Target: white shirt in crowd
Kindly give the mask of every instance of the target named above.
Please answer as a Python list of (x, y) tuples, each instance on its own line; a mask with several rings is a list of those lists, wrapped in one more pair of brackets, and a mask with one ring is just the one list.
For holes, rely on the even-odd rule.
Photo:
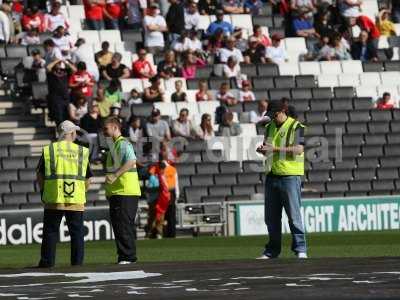
[(261, 122), (269, 122), (270, 120), (270, 118), (264, 114), (266, 114), (266, 111), (265, 111), (261, 113), (257, 110), (258, 111), (250, 111), (250, 122), (255, 124)]
[(185, 38), (183, 42), (179, 41), (176, 42), (173, 47), (174, 51), (179, 52), (184, 52), (189, 50), (194, 51), (202, 50), (202, 45), (201, 41), (197, 39), (193, 40), (192, 40), (189, 38)]
[(256, 100), (255, 97), (254, 93), (251, 91), (240, 91), (239, 94), (239, 101), (242, 102), (250, 101), (254, 101)]
[(57, 27), (62, 26), (67, 29), (69, 28), (69, 22), (67, 18), (61, 13), (60, 13), (55, 16), (51, 14), (46, 14), (45, 17), (45, 26), (49, 32), (50, 31), (53, 32)]
[(162, 32), (160, 31), (149, 31), (147, 28), (148, 25), (156, 25), (164, 27), (167, 27), (166, 22), (163, 16), (159, 15), (158, 15), (154, 17), (152, 16), (145, 16), (143, 22), (144, 27), (145, 31), (145, 46), (148, 47), (164, 47), (164, 37)]
[(95, 81), (99, 81), (99, 70), (97, 64), (96, 65), (94, 54), (91, 45), (87, 44), (82, 44), (82, 45), (75, 49), (72, 54), (72, 62), (76, 64), (79, 62), (85, 62), (87, 69), (88, 72), (94, 77)]
[(10, 20), (8, 16), (2, 11), (0, 11), (0, 40), (4, 41), (9, 42), (10, 38)]
[(52, 39), (57, 47), (62, 51), (67, 51), (71, 50), (72, 46), (72, 44), (71, 40), (69, 36), (63, 36), (59, 38), (53, 37)]
[[(360, 15), (361, 11), (360, 12), (360, 7), (356, 6), (351, 6), (347, 4), (345, 0), (341, 0), (339, 8), (340, 8), (340, 13), (345, 17), (357, 17)], [(360, 1), (359, 0), (348, 0), (352, 3), (356, 3)]]
[(276, 47), (271, 46), (266, 48), (266, 58), (271, 59), (273, 63), (279, 64), (280, 63), (284, 63), (287, 58), (287, 54), (285, 50), (282, 46)]
[(185, 11), (184, 18), (185, 24), (185, 28), (186, 30), (197, 29), (199, 22), (200, 18), (200, 14), (197, 12), (190, 14), (189, 12)]
[(70, 103), (69, 106), (70, 111), (74, 113), (75, 113), (76, 118), (79, 120), (86, 114), (88, 113), (88, 106), (86, 102), (82, 107), (78, 108), (72, 103)]
[(235, 48), (234, 48), (231, 50), (227, 48), (221, 48), (219, 51), (219, 55), (220, 61), (225, 64), (230, 56), (234, 56), (236, 59), (238, 63), (240, 63), (244, 61), (244, 59), (242, 53), (239, 49)]
[(240, 77), (241, 73), (240, 65), (238, 64), (235, 65), (233, 69), (231, 68), (226, 64), (224, 65), (223, 66), (223, 73), (226, 78), (230, 78), (235, 77), (235, 78)]

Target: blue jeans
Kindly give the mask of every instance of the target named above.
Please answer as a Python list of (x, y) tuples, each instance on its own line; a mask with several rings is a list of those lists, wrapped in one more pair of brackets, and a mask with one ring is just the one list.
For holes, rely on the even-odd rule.
[(96, 30), (98, 31), (104, 29), (104, 24), (103, 20), (94, 20), (86, 19), (86, 24), (89, 30)]
[(307, 252), (304, 228), (300, 211), (301, 203), (301, 176), (284, 176), (280, 177), (266, 176), (265, 189), (265, 222), (267, 226), (269, 234), (269, 241), (266, 245), (264, 254), (273, 257), (278, 257), (281, 252), (282, 226), (282, 209), (284, 208), (287, 215), (292, 237), (292, 251), (296, 253)]
[(71, 265), (82, 265), (84, 257), (84, 236), (83, 215), (83, 211), (52, 210), (46, 209), (44, 210), (43, 225), (43, 238), (41, 248), (41, 259), (38, 266), (45, 267), (53, 267), (55, 263), (56, 249), (56, 244), (59, 238), (59, 229), (62, 218), (65, 215), (68, 228), (71, 239)]

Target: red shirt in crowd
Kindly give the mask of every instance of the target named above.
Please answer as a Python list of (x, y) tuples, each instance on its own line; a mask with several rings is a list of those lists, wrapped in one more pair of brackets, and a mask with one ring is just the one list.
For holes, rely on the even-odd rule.
[(103, 20), (103, 10), (105, 6), (104, 4), (92, 3), (93, 2), (89, 0), (85, 0), (83, 1), (85, 13), (86, 18), (90, 20)]
[(371, 39), (378, 39), (380, 36), (380, 32), (378, 28), (375, 24), (369, 17), (362, 15), (357, 18), (357, 23), (363, 31), (364, 30), (365, 30), (370, 33), (369, 34)]
[(36, 28), (40, 31), (38, 32), (43, 32), (44, 30), (44, 17), (42, 14), (38, 13), (31, 15), (23, 15), (22, 20), (22, 25), (25, 31), (26, 30), (27, 31), (33, 28)]
[(12, 5), (12, 11), (18, 14), (22, 14), (23, 12), (24, 7), (22, 3), (18, 1), (14, 1)]
[(115, 0), (107, 0), (106, 3), (106, 9), (108, 14), (114, 19), (119, 19), (123, 17), (124, 13), (124, 5), (121, 1)]
[(381, 102), (380, 101), (377, 105), (377, 109), (382, 110), (389, 110), (394, 108), (394, 105), (391, 103), (385, 102), (387, 103)]
[(71, 75), (70, 79), (69, 80), (69, 84), (70, 86), (74, 86), (73, 89), (79, 91), (81, 91), (86, 97), (90, 97), (93, 95), (93, 91), (92, 86), (94, 83), (94, 79), (92, 75), (86, 71), (80, 72), (78, 71)]
[(141, 79), (146, 78), (150, 78), (157, 74), (156, 73), (150, 63), (146, 60), (136, 60), (136, 61), (132, 63), (132, 73), (133, 77)]

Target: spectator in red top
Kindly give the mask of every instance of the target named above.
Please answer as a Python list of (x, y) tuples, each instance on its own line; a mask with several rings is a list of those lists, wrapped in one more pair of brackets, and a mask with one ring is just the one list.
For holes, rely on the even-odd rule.
[(384, 95), (383, 96), (378, 102), (376, 108), (379, 110), (390, 110), (394, 108), (394, 105), (392, 101), (391, 102), (391, 97), (390, 93), (386, 92), (382, 94)]
[(77, 65), (77, 72), (73, 73), (69, 80), (69, 85), (73, 92), (80, 92), (86, 97), (92, 97), (93, 93), (94, 79), (92, 75), (91, 74), (87, 72), (85, 63), (81, 61)]
[(39, 11), (37, 6), (33, 6), (32, 8), (28, 8), (26, 9), (22, 18), (22, 26), (25, 31), (28, 31), (34, 28), (37, 28), (39, 32), (43, 32), (44, 30), (44, 20), (43, 16)]
[(145, 49), (140, 49), (138, 53), (138, 57), (139, 57), (136, 61), (132, 63), (132, 75), (134, 78), (138, 78), (142, 79), (147, 78), (151, 78), (156, 75), (156, 73), (149, 61), (146, 58), (147, 53)]
[(83, 0), (84, 8), (85, 10), (86, 22), (88, 29), (93, 30), (100, 30), (104, 29), (104, 10), (105, 4), (106, 6), (105, 0)]
[(372, 20), (368, 17), (364, 15), (360, 15), (359, 17), (355, 18), (350, 18), (350, 25), (353, 26), (358, 25), (362, 31), (363, 30), (368, 31), (369, 35), (370, 41), (373, 42), (374, 46), (378, 47), (378, 41), (381, 34), (378, 28), (375, 24), (373, 20)]
[(106, 0), (106, 4), (104, 10), (103, 9), (104, 16), (104, 20), (106, 29), (122, 29), (123, 27), (124, 14), (125, 2), (127, 1), (121, 0)]
[(256, 25), (253, 26), (253, 35), (252, 37), (256, 38), (258, 42), (258, 44), (263, 45), (261, 46), (267, 47), (271, 45), (271, 40), (267, 36), (263, 34), (261, 26), (256, 24)]

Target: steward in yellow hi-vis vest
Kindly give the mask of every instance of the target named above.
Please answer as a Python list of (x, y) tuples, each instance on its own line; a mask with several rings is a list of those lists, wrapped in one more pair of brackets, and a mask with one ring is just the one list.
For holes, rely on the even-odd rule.
[(259, 259), (268, 259), (277, 258), (281, 252), (281, 242), (282, 230), (281, 226), (282, 218), (282, 210), (284, 209), (288, 218), (289, 225), (292, 236), (292, 251), (296, 254), (298, 258), (307, 258), (307, 251), (305, 235), (302, 217), (300, 212), (301, 202), (301, 176), (304, 175), (304, 134), (305, 126), (295, 119), (288, 116), (287, 109), (287, 105), (280, 101), (275, 101), (270, 103), (268, 112), (272, 120), (266, 126), (265, 137), (264, 144), (256, 150), (266, 156), (265, 202), (265, 222), (268, 228), (269, 240), (265, 247), (263, 254)]
[(37, 169), (37, 178), (42, 194), (42, 201), (45, 207), (43, 221), (43, 235), (41, 251), (41, 259), (39, 263), (39, 267), (53, 267), (55, 263), (56, 244), (58, 240), (59, 228), (63, 216), (65, 216), (71, 239), (71, 265), (82, 265), (84, 256), (84, 236), (83, 217), (84, 205), (86, 201), (86, 192), (89, 186), (92, 175), (89, 165), (89, 150), (85, 147), (78, 145), (74, 143), (77, 135), (76, 131), (81, 129), (70, 121), (64, 121), (58, 127), (60, 140), (45, 147)]
[(135, 221), (138, 205), (138, 201), (141, 194), (140, 184), (136, 167), (136, 157), (133, 146), (130, 142), (121, 135), (121, 123), (118, 117), (113, 116), (105, 120), (103, 128), (104, 135), (109, 138), (109, 153), (107, 154), (106, 169), (106, 181), (105, 186), (106, 194), (110, 207), (110, 217), (114, 232), (118, 256), (117, 262), (120, 264), (128, 264), (136, 262), (135, 225)]

